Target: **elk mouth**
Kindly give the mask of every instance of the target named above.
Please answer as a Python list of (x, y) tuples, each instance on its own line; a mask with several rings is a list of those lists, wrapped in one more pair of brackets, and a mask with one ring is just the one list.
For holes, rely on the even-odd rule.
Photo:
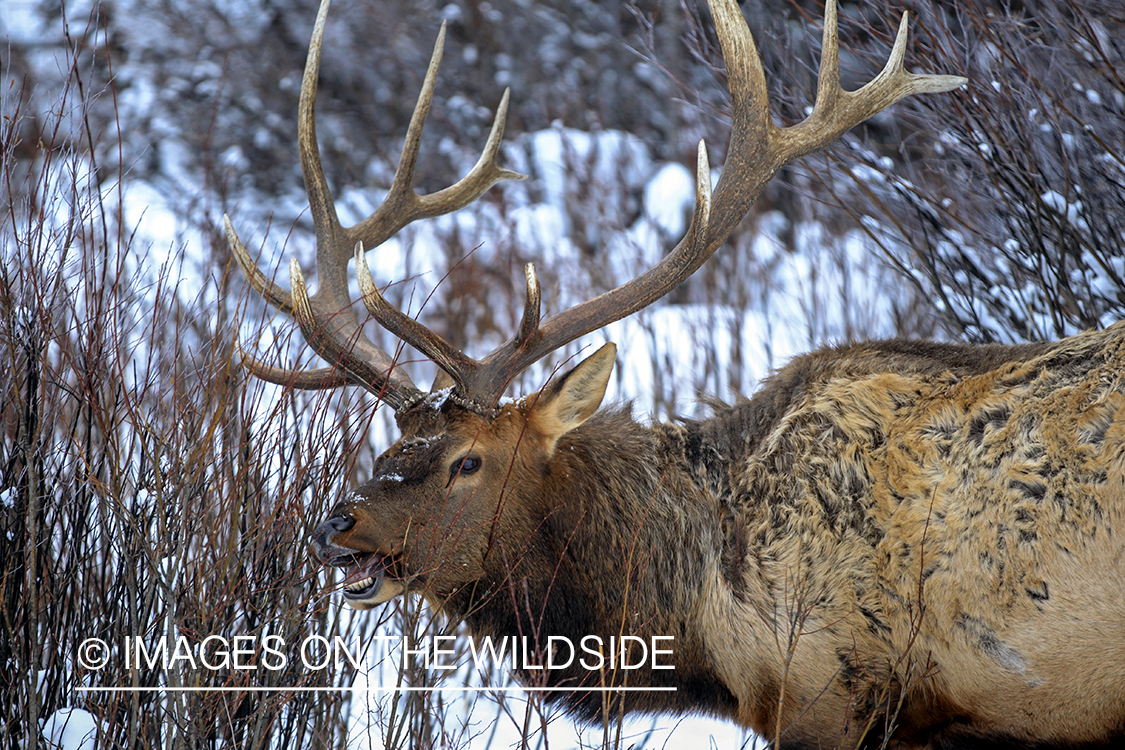
[(388, 601), (405, 592), (406, 583), (401, 571), (403, 562), (396, 556), (377, 553), (354, 553), (347, 555), (337, 555), (328, 564), (345, 569), (345, 576), (340, 588), (346, 603), (355, 609), (368, 609)]
[(342, 589), (345, 599), (352, 600), (368, 600), (379, 590), (394, 560), (389, 556), (373, 553), (356, 555), (350, 563), (346, 564), (346, 576), (342, 584)]

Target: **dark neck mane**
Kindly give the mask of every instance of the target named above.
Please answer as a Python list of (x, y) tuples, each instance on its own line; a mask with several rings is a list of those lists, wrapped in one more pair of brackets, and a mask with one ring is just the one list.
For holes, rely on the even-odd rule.
[[(579, 650), (584, 637), (597, 636), (605, 652), (624, 635), (641, 639), (650, 653), (645, 668), (594, 671), (576, 663), (579, 656), (596, 665), (595, 656), (580, 651), (569, 670), (516, 670), (524, 683), (574, 687), (589, 686), (672, 687), (677, 692), (577, 693), (549, 694), (580, 714), (593, 718), (607, 705), (631, 711), (692, 710), (706, 704), (714, 715), (732, 717), (736, 702), (713, 673), (697, 622), (704, 581), (717, 575), (721, 527), (715, 499), (694, 479), (695, 471), (678, 436), (680, 428), (648, 428), (634, 422), (628, 408), (602, 411), (559, 442), (550, 465), (545, 497), (525, 499), (536, 510), (522, 539), (501, 539), (492, 553), (488, 579), (451, 597), (446, 605), (450, 614), (465, 621), (476, 638), (527, 637), (530, 651), (545, 649), (549, 636), (563, 636)], [(675, 669), (653, 669), (652, 647), (673, 652), (657, 657), (655, 663)], [(637, 641), (631, 642), (629, 659), (639, 662)], [(577, 475), (587, 478), (581, 486), (572, 481)], [(599, 641), (586, 641), (596, 651)]]

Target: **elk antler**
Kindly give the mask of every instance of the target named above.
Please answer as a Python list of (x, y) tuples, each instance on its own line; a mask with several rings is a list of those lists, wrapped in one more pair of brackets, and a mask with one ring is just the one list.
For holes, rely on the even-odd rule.
[(421, 396), (405, 374), (395, 369), (393, 359), (370, 343), (352, 317), (337, 315), (348, 308), (345, 249), (353, 249), (362, 296), (367, 309), (383, 327), (433, 360), (453, 381), (459, 401), (486, 416), (514, 376), (560, 346), (652, 304), (690, 276), (724, 242), (768, 182), (784, 164), (828, 146), (849, 129), (908, 95), (948, 91), (967, 82), (955, 76), (909, 74), (903, 70), (908, 18), (904, 13), (890, 57), (880, 75), (856, 92), (843, 91), (839, 84), (836, 0), (826, 1), (822, 55), (816, 100), (811, 114), (801, 123), (782, 129), (771, 120), (764, 72), (752, 37), (735, 0), (709, 0), (727, 69), (733, 109), (733, 124), (726, 165), (712, 197), (706, 148), (701, 141), (698, 151), (695, 210), (686, 236), (653, 268), (612, 290), (541, 321), (539, 286), (533, 263), (525, 266), (527, 297), (517, 335), (480, 360), (472, 359), (389, 303), (382, 297), (368, 269), (363, 249), (381, 243), (414, 219), (442, 214), (469, 204), (496, 181), (523, 177), (498, 167), (495, 162), (508, 96), (506, 91), (481, 160), (460, 183), (430, 196), (416, 196), (411, 186), (422, 124), (429, 107), (444, 37), (443, 26), (410, 127), (399, 168), (387, 199), (373, 215), (351, 229), (340, 228), (318, 159), (313, 111), (319, 53), (328, 1), (323, 0), (312, 40), (301, 94), (300, 139), (302, 162), (317, 233), (321, 291), (308, 298), (298, 266), (291, 262), (292, 297), (274, 286), (253, 266), (227, 221), (227, 231), (235, 254), (256, 289), (277, 307), (293, 310), (311, 347), (336, 367), (305, 373), (282, 371), (245, 358), (252, 372), (268, 380), (290, 382), (296, 387), (331, 387), (345, 382), (362, 384), (398, 408), (406, 408)]
[[(303, 389), (333, 388), (346, 384), (359, 384), (399, 410), (422, 395), (404, 370), (396, 367), (396, 359), (370, 342), (353, 313), (348, 293), (347, 264), (354, 251), (362, 254), (362, 246), (377, 247), (414, 220), (439, 216), (467, 206), (498, 181), (526, 177), (498, 166), (496, 159), (503, 133), (509, 98), (507, 89), (500, 101), (486, 145), (476, 165), (458, 183), (429, 195), (419, 195), (412, 190), (422, 130), (432, 101), (434, 86), (443, 52), (446, 26), (442, 25), (412, 118), (394, 179), (385, 200), (371, 215), (351, 228), (341, 226), (320, 160), (315, 123), (315, 101), (321, 49), (330, 0), (322, 0), (312, 35), (300, 92), (298, 140), (301, 164), (316, 235), (319, 283), (317, 293), (309, 296), (298, 262), (290, 260), (291, 294), (275, 285), (257, 268), (226, 215), (223, 219), (232, 252), (254, 289), (278, 309), (294, 314), (308, 343), (332, 367), (298, 372), (269, 366), (240, 351), (242, 362), (253, 374), (268, 381)], [(416, 324), (394, 333), (444, 368), (461, 366), (468, 359), (426, 328)]]

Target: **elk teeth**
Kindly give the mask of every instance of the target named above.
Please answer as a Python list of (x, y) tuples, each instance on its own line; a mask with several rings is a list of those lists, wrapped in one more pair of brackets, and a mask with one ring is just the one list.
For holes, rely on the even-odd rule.
[(368, 577), (358, 581), (347, 585), (343, 588), (350, 591), (360, 591), (370, 586), (374, 581), (374, 577)]

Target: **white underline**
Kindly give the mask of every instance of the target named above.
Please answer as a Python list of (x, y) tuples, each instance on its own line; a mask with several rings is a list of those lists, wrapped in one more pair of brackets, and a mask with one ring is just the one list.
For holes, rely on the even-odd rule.
[(258, 686), (236, 687), (96, 687), (84, 686), (75, 689), (80, 692), (350, 692), (373, 693), (406, 692), (658, 692), (677, 692), (677, 687), (607, 687), (603, 686), (581, 687), (523, 687), (519, 686), (497, 687), (398, 687), (392, 686), (362, 687), (266, 687)]

